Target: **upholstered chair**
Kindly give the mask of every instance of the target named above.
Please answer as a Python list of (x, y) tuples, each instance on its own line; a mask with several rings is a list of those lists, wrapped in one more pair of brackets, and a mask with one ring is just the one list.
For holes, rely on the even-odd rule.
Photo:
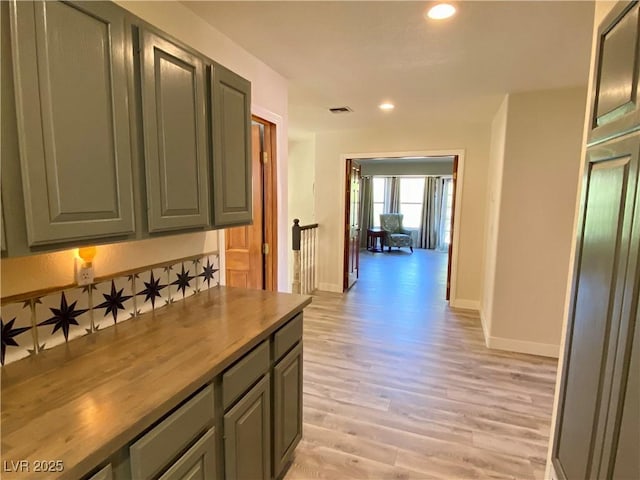
[(380, 214), (380, 223), (381, 227), (385, 232), (385, 236), (383, 240), (383, 246), (387, 246), (389, 251), (391, 251), (391, 247), (408, 247), (413, 254), (412, 239), (411, 232), (404, 229), (402, 225), (403, 215), (399, 213), (388, 213), (386, 214)]

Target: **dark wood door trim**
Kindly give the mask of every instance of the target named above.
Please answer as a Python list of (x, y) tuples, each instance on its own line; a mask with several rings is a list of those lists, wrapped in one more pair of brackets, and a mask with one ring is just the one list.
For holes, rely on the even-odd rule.
[(353, 165), (353, 161), (347, 158), (345, 166), (345, 197), (344, 220), (344, 241), (343, 264), (343, 292), (349, 288), (349, 272), (350, 250), (350, 213), (351, 201), (351, 170)]
[(446, 301), (450, 300), (451, 281), (453, 248), (454, 236), (454, 223), (456, 207), (457, 174), (458, 170), (458, 164), (459, 156), (455, 154), (453, 163), (452, 184), (452, 202), (450, 235), (451, 235), (448, 253), (447, 275), (446, 292)]
[(263, 156), (262, 166), (263, 178), (263, 242), (268, 245), (268, 254), (263, 255), (264, 285), (264, 290), (276, 291), (278, 286), (278, 242), (277, 203), (277, 141), (275, 124), (257, 116), (253, 115), (252, 120), (263, 126), (262, 146)]

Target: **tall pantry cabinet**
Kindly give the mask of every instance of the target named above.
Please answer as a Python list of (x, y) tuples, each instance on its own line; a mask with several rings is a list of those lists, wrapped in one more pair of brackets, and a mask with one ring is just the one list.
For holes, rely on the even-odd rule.
[(637, 97), (640, 56), (639, 6), (637, 2), (620, 2), (605, 19), (599, 29), (595, 74), (582, 192), (573, 287), (552, 459), (558, 479), (640, 479), (640, 332), (638, 302), (640, 283), (640, 212), (638, 178), (640, 147), (640, 110)]

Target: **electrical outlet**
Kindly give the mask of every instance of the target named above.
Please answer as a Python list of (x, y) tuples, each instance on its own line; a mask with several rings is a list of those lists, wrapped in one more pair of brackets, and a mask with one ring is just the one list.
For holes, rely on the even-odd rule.
[(82, 286), (89, 285), (93, 282), (94, 278), (93, 267), (81, 267), (78, 271), (77, 278), (77, 282), (78, 286)]
[(92, 284), (94, 280), (94, 269), (90, 263), (85, 263), (81, 261), (76, 261), (76, 281), (78, 286), (84, 286)]

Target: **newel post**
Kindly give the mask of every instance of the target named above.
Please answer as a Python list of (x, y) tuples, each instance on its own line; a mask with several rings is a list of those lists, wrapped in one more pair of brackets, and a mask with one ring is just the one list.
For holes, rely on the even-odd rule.
[(292, 227), (292, 238), (293, 260), (293, 274), (292, 293), (301, 293), (301, 254), (300, 250), (301, 238), (301, 231), (299, 223), (299, 219), (294, 219), (294, 223)]

